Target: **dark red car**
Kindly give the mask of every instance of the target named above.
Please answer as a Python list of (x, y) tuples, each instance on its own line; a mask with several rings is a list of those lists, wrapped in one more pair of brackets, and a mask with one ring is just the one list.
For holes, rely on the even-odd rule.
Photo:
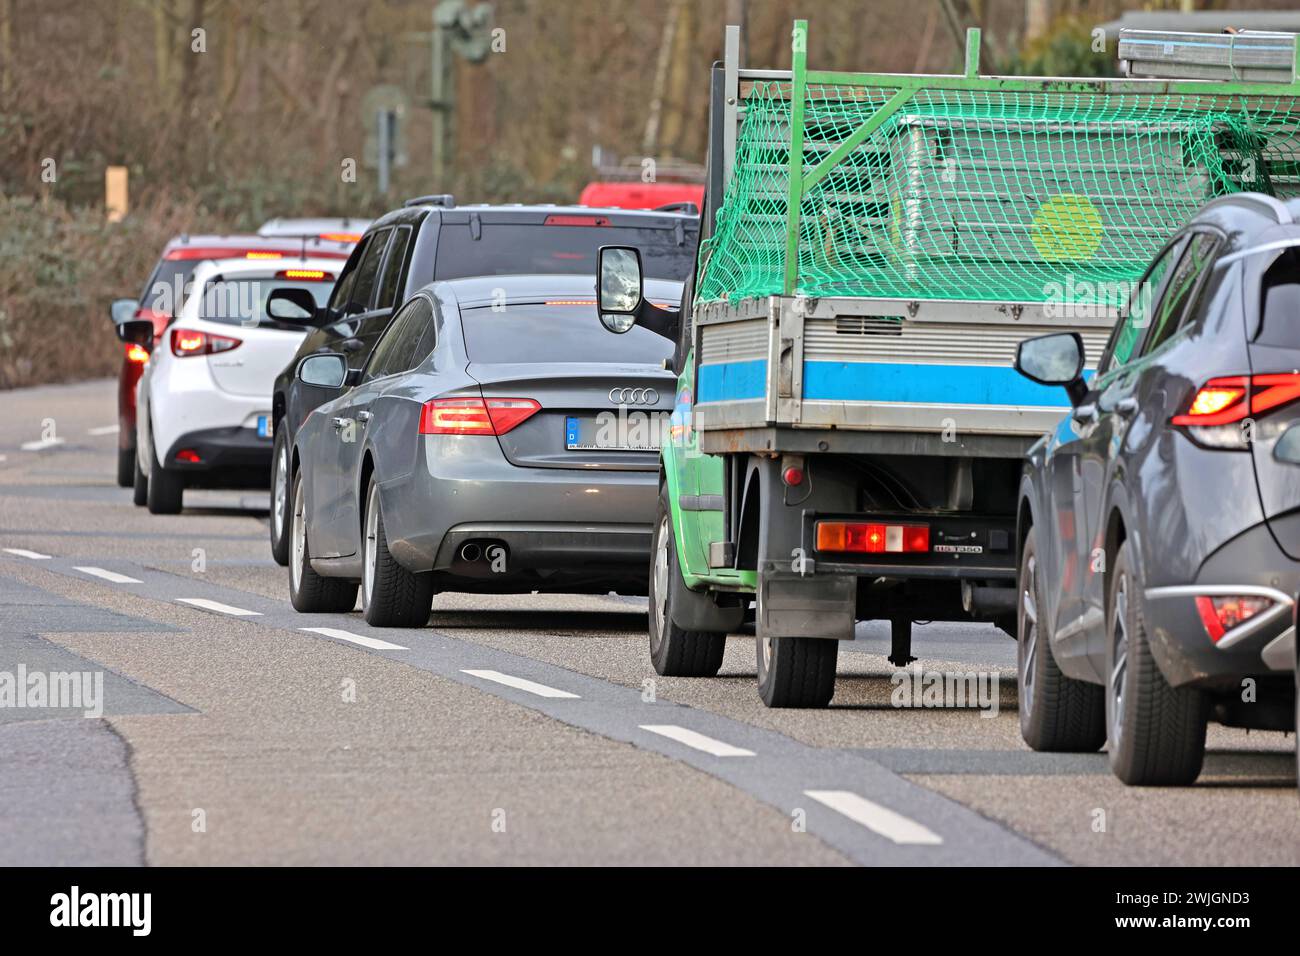
[[(291, 236), (229, 235), (182, 235), (169, 241), (137, 300), (125, 299), (113, 303), (111, 315), (115, 323), (133, 319), (148, 319), (154, 323), (155, 341), (162, 336), (182, 298), (196, 265), (203, 260), (237, 258), (290, 259), (304, 256), (347, 259), (356, 243), (352, 237), (328, 238), (316, 235)], [(117, 484), (123, 487), (132, 487), (136, 428), (136, 387), (150, 352), (139, 345), (127, 344), (124, 348), (118, 388), (119, 449), (117, 467)]]

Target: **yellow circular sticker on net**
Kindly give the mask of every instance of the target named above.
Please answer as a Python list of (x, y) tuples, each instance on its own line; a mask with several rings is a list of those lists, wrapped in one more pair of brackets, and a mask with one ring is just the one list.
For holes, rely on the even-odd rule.
[(1052, 197), (1040, 206), (1032, 220), (1030, 238), (1039, 255), (1049, 262), (1076, 261), (1090, 258), (1097, 252), (1102, 236), (1102, 224), (1099, 212), (1088, 198), (1074, 194), (1060, 194)]

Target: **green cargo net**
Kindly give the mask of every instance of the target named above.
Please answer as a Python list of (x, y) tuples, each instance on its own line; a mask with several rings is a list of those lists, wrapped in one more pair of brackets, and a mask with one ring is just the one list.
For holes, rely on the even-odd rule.
[[(976, 81), (971, 88), (925, 88), (922, 76), (908, 86), (866, 85), (808, 85), (804, 106), (802, 168), (806, 179), (830, 158), (826, 174), (806, 188), (799, 205), (797, 274), (786, 269), (792, 83), (756, 83), (745, 99), (734, 164), (714, 233), (706, 246), (699, 293), (707, 301), (794, 292), (811, 296), (1047, 302), (1068, 286), (1075, 301), (1117, 306), (1170, 235), (1210, 198), (1247, 189), (1285, 198), (1300, 194), (1300, 101), (1293, 95), (1233, 95), (1220, 85), (1213, 94), (1051, 89), (1026, 82), (995, 90), (993, 81)], [(855, 147), (844, 142), (873, 118), (879, 124)]]

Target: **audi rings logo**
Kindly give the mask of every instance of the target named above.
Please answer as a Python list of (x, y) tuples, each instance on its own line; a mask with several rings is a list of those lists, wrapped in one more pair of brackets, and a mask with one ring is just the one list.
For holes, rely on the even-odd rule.
[(620, 405), (642, 405), (647, 406), (656, 405), (659, 400), (659, 393), (652, 388), (615, 387), (609, 391), (609, 399), (614, 403)]

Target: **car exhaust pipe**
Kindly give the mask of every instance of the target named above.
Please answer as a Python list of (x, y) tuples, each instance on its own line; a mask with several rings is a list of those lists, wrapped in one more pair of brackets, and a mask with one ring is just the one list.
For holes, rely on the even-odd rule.
[(460, 558), (467, 563), (473, 563), (478, 561), (482, 556), (482, 550), (479, 544), (475, 542), (467, 542), (461, 548), (459, 554)]

